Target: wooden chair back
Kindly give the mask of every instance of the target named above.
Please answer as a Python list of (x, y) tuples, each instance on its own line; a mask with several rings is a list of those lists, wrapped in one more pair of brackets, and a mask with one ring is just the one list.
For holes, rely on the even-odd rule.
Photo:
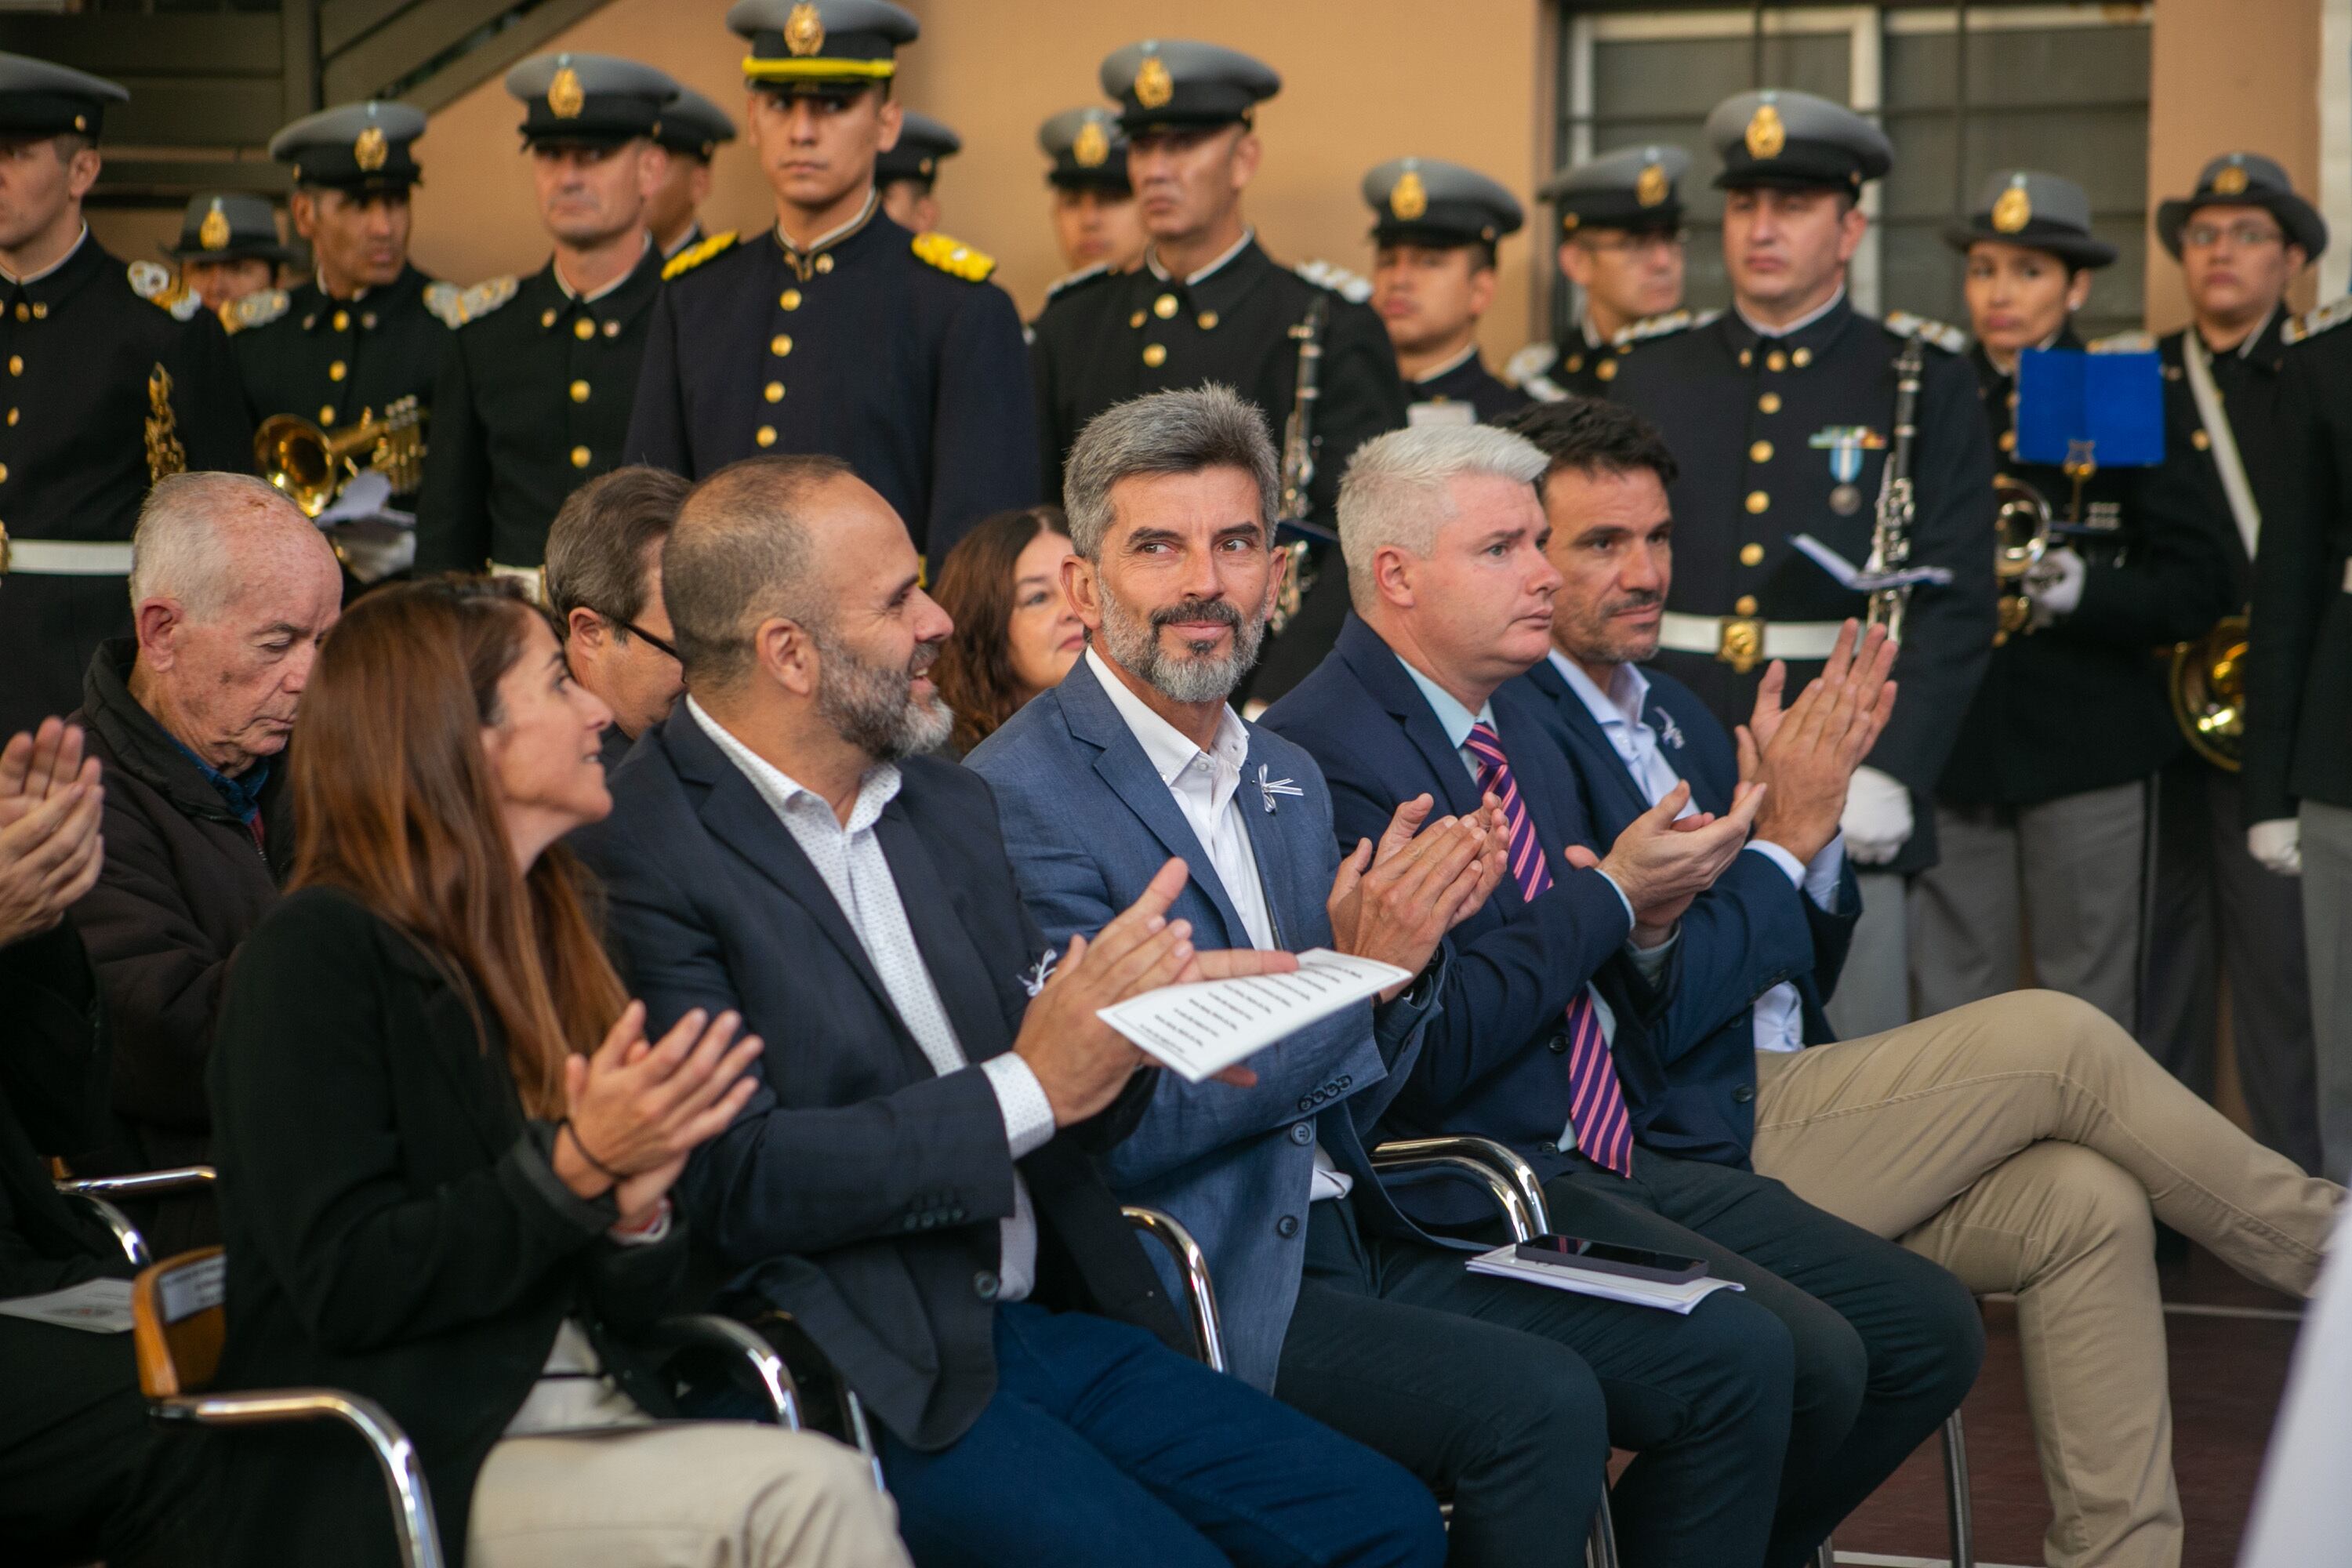
[(142, 1392), (152, 1400), (204, 1391), (216, 1375), (226, 1333), (226, 1275), (224, 1248), (216, 1246), (177, 1255), (143, 1269), (133, 1281), (133, 1344)]

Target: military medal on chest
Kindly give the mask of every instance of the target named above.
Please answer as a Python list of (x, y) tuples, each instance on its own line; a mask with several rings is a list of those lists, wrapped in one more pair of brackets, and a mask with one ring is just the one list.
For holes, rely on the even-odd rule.
[(1853, 516), (1862, 509), (1862, 495), (1856, 484), (1866, 451), (1885, 449), (1887, 441), (1883, 435), (1863, 426), (1830, 426), (1810, 437), (1809, 446), (1827, 451), (1833, 483), (1828, 499), (1831, 510), (1841, 516)]

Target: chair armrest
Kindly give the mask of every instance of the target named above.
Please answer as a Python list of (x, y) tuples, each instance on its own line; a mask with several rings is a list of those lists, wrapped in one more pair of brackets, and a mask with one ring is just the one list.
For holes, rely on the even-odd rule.
[(1526, 1241), (1550, 1232), (1550, 1222), (1540, 1183), (1532, 1167), (1520, 1155), (1496, 1141), (1467, 1134), (1386, 1142), (1371, 1151), (1370, 1161), (1376, 1172), (1386, 1173), (1433, 1169), (1462, 1176), (1483, 1185), (1495, 1199), (1511, 1228), (1515, 1241)]
[(89, 1210), (102, 1226), (111, 1234), (130, 1262), (135, 1267), (143, 1268), (153, 1261), (150, 1249), (142, 1233), (122, 1211), (112, 1203), (96, 1194), (79, 1190), (73, 1184), (59, 1183), (58, 1189), (61, 1196)]
[(661, 1319), (642, 1340), (646, 1348), (667, 1358), (686, 1351), (703, 1350), (744, 1364), (763, 1390), (775, 1423), (792, 1431), (803, 1430), (800, 1391), (786, 1363), (763, 1336), (739, 1321), (716, 1314), (688, 1314)]
[[(844, 1431), (841, 1437), (866, 1458), (877, 1491), (888, 1494), (883, 1467), (862, 1400), (793, 1314), (781, 1307), (761, 1303), (755, 1310), (747, 1328), (789, 1363), (793, 1358), (800, 1358), (804, 1369), (820, 1373), (820, 1394), (826, 1384), (838, 1390), (838, 1413)], [(811, 1401), (803, 1396), (801, 1402), (804, 1416)]]
[(210, 1187), (218, 1180), (215, 1168), (207, 1165), (193, 1165), (104, 1177), (62, 1179), (58, 1184), (59, 1190), (72, 1194), (107, 1198), (141, 1197), (198, 1187)]
[(1187, 1228), (1167, 1213), (1143, 1206), (1125, 1205), (1121, 1211), (1130, 1224), (1160, 1244), (1172, 1258), (1185, 1284), (1190, 1318), (1202, 1361), (1214, 1371), (1227, 1370), (1219, 1311), (1205, 1255)]

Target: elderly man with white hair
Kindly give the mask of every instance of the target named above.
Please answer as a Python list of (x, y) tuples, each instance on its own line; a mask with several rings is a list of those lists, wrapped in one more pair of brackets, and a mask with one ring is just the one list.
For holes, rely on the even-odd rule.
[[(82, 709), (74, 717), (103, 766), (105, 866), (99, 883), (72, 913), (95, 963), (114, 1037), (113, 1101), (122, 1135), (110, 1163), (142, 1169), (203, 1162), (211, 1134), (203, 1074), (223, 979), (237, 946), (275, 901), (296, 846), (281, 761), (319, 645), (338, 616), (341, 581), (334, 554), (316, 526), (278, 491), (256, 478), (211, 472), (170, 476), (155, 486), (138, 517), (130, 584), (135, 636), (101, 645), (86, 673)], [(157, 1249), (209, 1239), (206, 1209), (185, 1199), (166, 1204), (151, 1228)]]

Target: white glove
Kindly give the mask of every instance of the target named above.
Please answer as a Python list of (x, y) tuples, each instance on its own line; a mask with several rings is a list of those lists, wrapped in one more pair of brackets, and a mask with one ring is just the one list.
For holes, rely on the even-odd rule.
[(1906, 787), (1884, 772), (1865, 765), (1856, 769), (1852, 777), (1841, 821), (1848, 854), (1860, 865), (1879, 865), (1893, 861), (1912, 835), (1915, 825), (1910, 794)]
[(2087, 574), (2084, 562), (2072, 547), (2062, 546), (2046, 553), (2023, 584), (2032, 606), (2031, 629), (2039, 630), (2079, 607)]
[(2247, 843), (2250, 855), (2268, 870), (2282, 876), (2298, 876), (2303, 868), (2300, 847), (2300, 822), (2294, 817), (2255, 823), (2247, 829)]

